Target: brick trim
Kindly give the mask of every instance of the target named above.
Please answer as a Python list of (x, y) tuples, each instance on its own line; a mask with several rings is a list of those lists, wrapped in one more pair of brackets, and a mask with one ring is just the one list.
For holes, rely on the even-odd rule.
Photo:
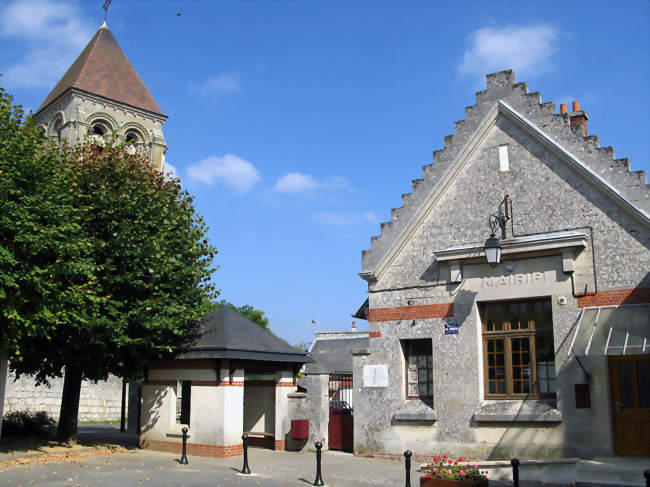
[(581, 308), (593, 306), (621, 305), (624, 304), (637, 304), (650, 303), (650, 288), (631, 288), (633, 289), (611, 290), (600, 291), (595, 295), (578, 298), (578, 307)]
[(277, 382), (275, 385), (275, 387), (296, 387), (296, 385), (292, 382)]
[(370, 331), (369, 334), (369, 338), (377, 338), (381, 337), (381, 332), (377, 331)]
[[(214, 445), (187, 443), (187, 455), (216, 457), (223, 458), (243, 455), (243, 444), (221, 446), (219, 445)], [(140, 440), (140, 448), (162, 451), (181, 454), (182, 446), (182, 442), (173, 442), (154, 440)]]
[(442, 303), (440, 304), (422, 305), (369, 309), (368, 321), (372, 322), (393, 321), (411, 319), (419, 319), (453, 317), (454, 315), (453, 303)]
[(286, 441), (284, 440), (275, 440), (274, 443), (274, 450), (279, 451), (285, 451), (286, 449)]
[(217, 384), (219, 386), (226, 386), (239, 387), (243, 387), (244, 385), (244, 381), (234, 381), (230, 382), (230, 380), (226, 379)]

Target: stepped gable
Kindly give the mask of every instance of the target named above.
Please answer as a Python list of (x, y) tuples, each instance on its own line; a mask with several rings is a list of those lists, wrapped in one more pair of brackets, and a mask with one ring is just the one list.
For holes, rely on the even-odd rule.
[(391, 209), (391, 221), (381, 223), (381, 235), (371, 237), (371, 249), (362, 251), (362, 277), (373, 271), (429, 197), (488, 113), (493, 109), (497, 101), (501, 100), (517, 111), (611, 185), (624, 197), (646, 213), (650, 213), (650, 194), (645, 171), (630, 171), (628, 158), (615, 159), (613, 147), (600, 147), (598, 137), (594, 135), (585, 136), (583, 125), (570, 125), (569, 114), (556, 112), (555, 102), (543, 103), (540, 92), (530, 93), (526, 82), (516, 83), (513, 70), (506, 70), (487, 75), (487, 89), (476, 93), (476, 104), (465, 108), (466, 119), (454, 122), (454, 134), (444, 136), (444, 148), (433, 152), (433, 163), (423, 166), (422, 178), (412, 181), (412, 193), (402, 194), (402, 207)]
[(36, 112), (37, 114), (46, 108), (58, 98), (70, 89), (75, 88), (163, 116), (164, 114), (119, 45), (108, 28), (104, 23), (82, 52), (47, 97)]

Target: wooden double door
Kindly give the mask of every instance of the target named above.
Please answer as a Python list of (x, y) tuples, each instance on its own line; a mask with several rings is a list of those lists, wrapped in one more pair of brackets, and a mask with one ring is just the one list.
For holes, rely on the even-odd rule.
[(611, 406), (613, 421), (614, 443), (615, 454), (625, 456), (650, 457), (650, 355), (632, 355), (628, 356), (609, 356), (609, 368), (611, 388)]

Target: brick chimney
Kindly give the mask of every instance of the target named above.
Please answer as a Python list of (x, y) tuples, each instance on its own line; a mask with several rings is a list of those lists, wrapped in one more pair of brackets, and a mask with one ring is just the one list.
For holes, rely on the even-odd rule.
[[(572, 112), (568, 114), (570, 125), (583, 125), (584, 131), (584, 135), (587, 136), (587, 124), (588, 116), (586, 112), (580, 109), (579, 101), (574, 101), (572, 106), (573, 110)], [(562, 104), (561, 107), (561, 113), (566, 113), (566, 105)]]
[(356, 331), (356, 325), (355, 321), (352, 321), (351, 329), (354, 331), (355, 329)]

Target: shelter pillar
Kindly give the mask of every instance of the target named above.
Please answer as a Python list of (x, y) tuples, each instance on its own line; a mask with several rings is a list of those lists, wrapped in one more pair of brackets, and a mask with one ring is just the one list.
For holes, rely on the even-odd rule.
[(216, 397), (215, 407), (209, 407), (209, 414), (214, 416), (218, 424), (216, 438), (217, 456), (224, 457), (243, 455), (242, 440), (244, 417), (244, 371), (243, 366), (232, 361), (222, 360), (220, 374), (221, 378), (220, 385), (216, 388), (218, 393)]
[(275, 400), (275, 439), (274, 450), (285, 450), (287, 438), (290, 433), (290, 419), (288, 415), (289, 409), (289, 394), (295, 392), (297, 388), (293, 380), (293, 371), (278, 371), (276, 375)]

